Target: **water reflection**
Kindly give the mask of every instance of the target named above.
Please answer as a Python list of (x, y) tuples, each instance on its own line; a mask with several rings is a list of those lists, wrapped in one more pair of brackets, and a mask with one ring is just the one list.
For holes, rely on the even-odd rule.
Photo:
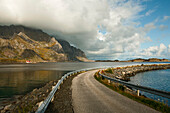
[(48, 82), (52, 80), (60, 79), (62, 75), (63, 75), (69, 71), (49, 71), (41, 70), (43, 71), (38, 70), (34, 71), (28, 70), (24, 70), (26, 71), (10, 71), (0, 72), (0, 98), (4, 98), (13, 96), (14, 95), (20, 95), (25, 94), (31, 91), (35, 88), (37, 88), (41, 87), (47, 83)]
[[(31, 91), (35, 88), (38, 88), (43, 86), (48, 82), (55, 79), (59, 79), (62, 77), (61, 76), (70, 71), (82, 69), (87, 68), (91, 68), (108, 66), (112, 66), (113, 67), (118, 66), (135, 65), (140, 64), (142, 63), (128, 62), (94, 62), (90, 63), (84, 62), (59, 62), (57, 63), (48, 63), (28, 64), (6, 64), (0, 65), (0, 100), (3, 98), (11, 97), (15, 95), (20, 95), (25, 94)], [(146, 64), (148, 63), (143, 63)]]

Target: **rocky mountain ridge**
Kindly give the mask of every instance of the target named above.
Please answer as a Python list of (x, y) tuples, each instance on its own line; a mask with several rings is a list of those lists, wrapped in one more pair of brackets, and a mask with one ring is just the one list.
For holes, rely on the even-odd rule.
[(10, 26), (0, 26), (0, 61), (3, 62), (24, 62), (28, 61), (33, 62), (54, 62), (73, 61), (88, 61), (83, 51), (72, 46), (66, 41), (62, 40), (57, 40), (41, 30), (34, 29), (22, 26), (16, 26), (12, 25)]

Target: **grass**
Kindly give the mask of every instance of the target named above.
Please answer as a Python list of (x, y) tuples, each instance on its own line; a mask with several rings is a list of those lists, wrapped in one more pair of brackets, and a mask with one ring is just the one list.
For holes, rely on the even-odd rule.
[(27, 113), (32, 110), (34, 106), (32, 105), (27, 105), (29, 106), (20, 107), (22, 108), (18, 107), (17, 110), (17, 112), (20, 113)]
[(113, 74), (113, 70), (110, 68), (109, 68), (105, 70), (105, 72)]
[(125, 87), (122, 85), (117, 83), (115, 84), (109, 84), (106, 79), (104, 79), (98, 75), (98, 73), (95, 74), (95, 79), (99, 81), (99, 82), (103, 84), (107, 87), (125, 96), (138, 102), (148, 106), (154, 109), (164, 113), (169, 113), (170, 111), (170, 107), (168, 107), (168, 105), (163, 104), (165, 103), (158, 102), (152, 99), (147, 98), (143, 96), (138, 96), (131, 93), (125, 91)]

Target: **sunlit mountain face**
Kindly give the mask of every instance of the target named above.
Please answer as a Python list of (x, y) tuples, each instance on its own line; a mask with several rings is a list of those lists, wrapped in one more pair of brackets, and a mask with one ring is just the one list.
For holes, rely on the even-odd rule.
[(1, 47), (0, 55), (0, 60), (1, 62), (14, 63), (28, 63), (47, 62), (56, 62), (75, 61), (89, 61), (86, 57), (85, 53), (79, 49), (70, 45), (67, 41), (61, 39), (57, 39), (54, 37), (52, 37), (46, 33), (39, 29), (34, 29), (27, 27), (10, 25), (12, 26), (0, 26), (0, 49)]

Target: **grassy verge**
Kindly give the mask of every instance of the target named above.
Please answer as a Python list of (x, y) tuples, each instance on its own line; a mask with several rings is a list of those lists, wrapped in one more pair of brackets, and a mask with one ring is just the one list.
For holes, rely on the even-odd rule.
[(170, 107), (168, 107), (168, 105), (163, 104), (165, 103), (158, 102), (152, 99), (147, 98), (143, 96), (138, 96), (133, 94), (129, 92), (127, 92), (125, 91), (125, 87), (123, 85), (116, 83), (108, 83), (108, 82), (107, 80), (102, 78), (102, 77), (98, 75), (98, 71), (95, 75), (95, 79), (99, 81), (99, 82), (103, 84), (107, 87), (125, 96), (138, 102), (148, 106), (154, 109), (164, 113), (169, 113), (170, 111)]

